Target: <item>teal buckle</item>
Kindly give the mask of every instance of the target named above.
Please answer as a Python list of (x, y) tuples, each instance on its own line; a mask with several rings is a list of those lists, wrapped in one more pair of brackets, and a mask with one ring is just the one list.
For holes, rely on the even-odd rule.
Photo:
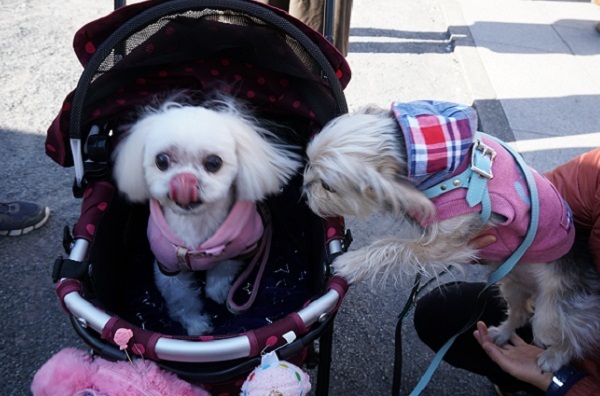
[(476, 138), (472, 152), (471, 163), (471, 168), (474, 172), (487, 179), (491, 179), (494, 177), (492, 171), (492, 165), (495, 158), (497, 154), (495, 150), (489, 146), (483, 143), (483, 142), (480, 138)]
[(497, 154), (495, 150), (483, 142), (481, 138), (477, 138), (472, 149), (471, 166), (473, 173), (467, 193), (466, 199), (469, 205), (472, 207), (480, 203), (482, 204), (481, 216), (483, 223), (487, 222), (491, 215), (491, 203), (487, 186), (487, 182), (493, 178), (492, 166)]

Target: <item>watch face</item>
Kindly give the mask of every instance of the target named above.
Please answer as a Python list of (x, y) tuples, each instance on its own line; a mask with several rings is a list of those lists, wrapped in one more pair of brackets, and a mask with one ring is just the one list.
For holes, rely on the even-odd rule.
[(564, 382), (559, 378), (555, 375), (552, 378), (552, 383), (557, 386), (560, 387), (562, 387), (564, 384)]
[(562, 395), (576, 382), (580, 379), (586, 376), (587, 374), (576, 369), (570, 366), (562, 366), (558, 371), (554, 373), (553, 377), (547, 392), (548, 395)]

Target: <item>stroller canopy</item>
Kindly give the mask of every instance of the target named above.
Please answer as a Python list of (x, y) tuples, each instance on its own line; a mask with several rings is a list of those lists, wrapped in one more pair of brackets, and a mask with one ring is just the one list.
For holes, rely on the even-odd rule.
[[(86, 25), (77, 32), (74, 41), (74, 48), (80, 62), (85, 68), (76, 89), (67, 96), (60, 112), (48, 130), (45, 152), (61, 166), (73, 166), (73, 157), (69, 149), (68, 139), (86, 139), (91, 127), (95, 125), (107, 131), (125, 123), (139, 108), (178, 90), (192, 91), (200, 95), (213, 90), (221, 90), (248, 101), (260, 116), (293, 122), (296, 130), (306, 142), (310, 136), (332, 118), (347, 111), (342, 91), (350, 79), (350, 69), (343, 56), (320, 34), (282, 11), (260, 3), (230, 0), (211, 2), (208, 8), (199, 0), (151, 0), (125, 7)], [(295, 120), (301, 120), (304, 126), (299, 130)], [(256, 12), (258, 4), (265, 15)], [(252, 6), (252, 14), (245, 12)]]

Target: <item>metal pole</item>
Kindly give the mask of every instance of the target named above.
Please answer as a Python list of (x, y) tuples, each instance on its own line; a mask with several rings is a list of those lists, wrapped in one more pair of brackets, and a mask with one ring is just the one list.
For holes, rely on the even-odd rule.
[(324, 5), (323, 28), (323, 34), (327, 40), (333, 44), (334, 38), (333, 29), (334, 31), (335, 9), (335, 0), (325, 0)]

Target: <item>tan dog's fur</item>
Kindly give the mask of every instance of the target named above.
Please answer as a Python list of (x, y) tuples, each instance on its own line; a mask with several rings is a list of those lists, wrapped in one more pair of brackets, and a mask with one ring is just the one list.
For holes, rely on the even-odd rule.
[[(310, 208), (318, 215), (365, 216), (380, 212), (403, 218), (410, 224), (412, 215), (430, 219), (434, 212), (434, 205), (427, 197), (407, 181), (406, 151), (398, 124), (391, 112), (371, 107), (360, 110), (354, 114), (341, 116), (329, 123), (313, 140), (307, 148), (308, 164), (304, 176), (304, 189)], [(536, 343), (547, 348), (537, 360), (544, 371), (554, 371), (574, 359), (580, 358), (600, 346), (600, 279), (590, 263), (568, 255), (551, 263), (530, 263), (519, 265), (501, 281), (501, 291), (509, 306), (508, 317), (500, 326), (489, 328), (495, 342), (501, 345), (508, 342), (516, 328), (523, 326), (531, 319)], [(392, 277), (397, 278), (418, 273), (433, 275), (450, 266), (464, 267), (477, 257), (477, 249), (469, 243), (484, 227), (498, 225), (493, 216), (489, 224), (482, 224), (479, 214), (473, 213), (434, 223), (424, 229), (414, 225), (412, 238), (387, 237), (377, 240), (368, 246), (339, 256), (333, 263), (334, 273), (343, 277), (351, 283), (367, 279)], [(502, 263), (488, 263), (493, 270)], [(536, 306), (533, 317), (532, 306)]]

